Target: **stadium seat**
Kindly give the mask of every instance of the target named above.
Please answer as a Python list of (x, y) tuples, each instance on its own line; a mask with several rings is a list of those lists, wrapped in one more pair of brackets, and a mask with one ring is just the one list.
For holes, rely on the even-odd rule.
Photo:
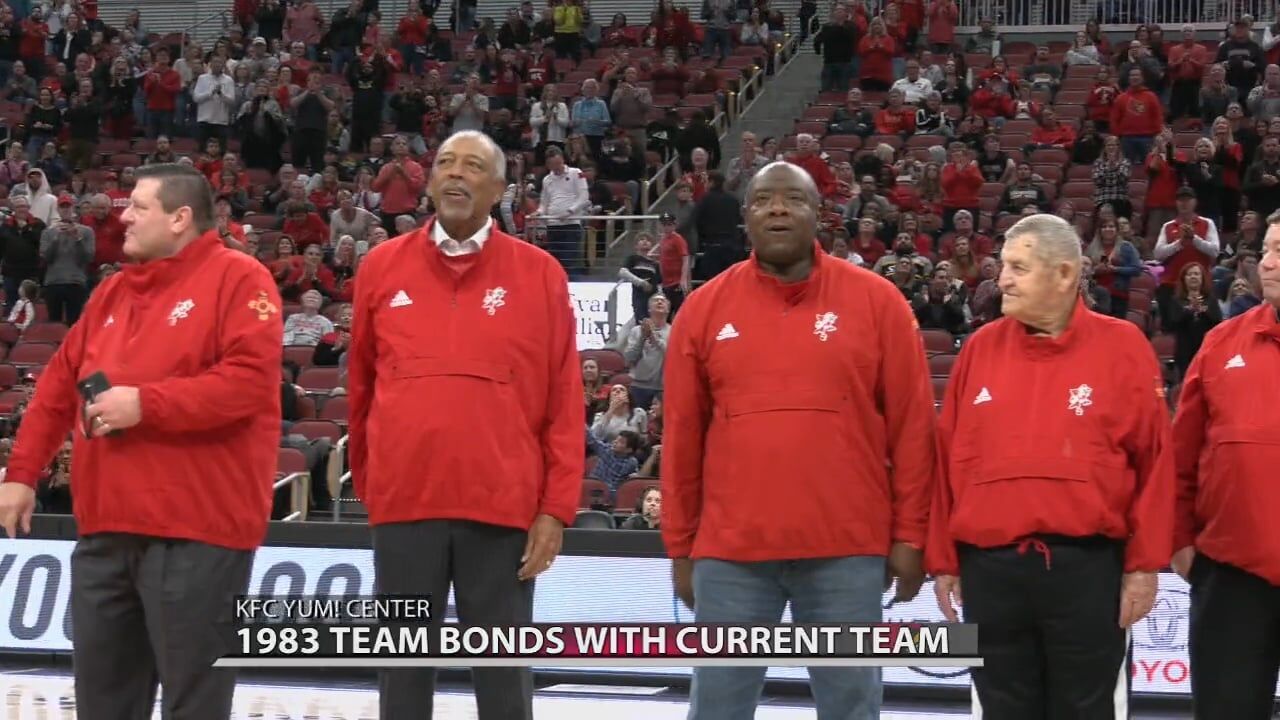
[(21, 331), (12, 323), (6, 321), (0, 323), (0, 343), (11, 346), (17, 343), (21, 335)]
[(931, 377), (931, 385), (933, 390), (935, 405), (941, 407), (946, 394), (949, 378), (943, 377)]
[(926, 352), (936, 354), (947, 354), (954, 353), (956, 349), (954, 337), (948, 331), (937, 329), (921, 329), (920, 331)]
[(608, 485), (602, 481), (590, 478), (583, 479), (579, 508), (589, 509), (598, 506), (610, 506), (609, 498), (611, 493)]
[(616, 496), (615, 507), (617, 512), (633, 512), (640, 499), (649, 488), (660, 487), (660, 482), (658, 478), (651, 478), (641, 477), (625, 481), (619, 486)]
[(613, 518), (609, 513), (595, 510), (584, 510), (577, 513), (572, 527), (578, 529), (605, 529), (609, 530), (616, 529), (616, 525)]
[(1175, 346), (1175, 336), (1171, 334), (1164, 333), (1155, 335), (1150, 341), (1157, 356), (1162, 362), (1172, 360), (1174, 356)]
[(312, 367), (304, 370), (299, 374), (298, 384), (309, 392), (326, 393), (339, 386), (339, 369), (332, 367)]
[(316, 417), (316, 404), (314, 399), (308, 395), (297, 399), (297, 411), (299, 420), (311, 419)]
[(612, 374), (626, 371), (626, 360), (619, 351), (608, 349), (587, 349), (579, 351), (580, 361), (584, 362), (588, 359), (595, 359), (602, 374)]
[(314, 440), (322, 438), (327, 438), (336, 443), (345, 433), (337, 423), (327, 420), (303, 420), (295, 423), (290, 427), (290, 434), (302, 435), (310, 440)]
[(928, 362), (931, 376), (936, 377), (949, 377), (952, 369), (956, 361), (957, 356), (953, 354), (937, 354), (929, 357)]
[(620, 373), (616, 373), (609, 376), (607, 382), (612, 385), (619, 385), (630, 386), (633, 380), (632, 376), (627, 373), (624, 372)]
[(336, 422), (342, 424), (347, 424), (349, 415), (349, 402), (347, 396), (334, 396), (326, 399), (320, 410), (319, 416), (321, 419)]
[(24, 342), (17, 343), (12, 349), (8, 358), (9, 362), (15, 365), (43, 365), (51, 359), (59, 346), (53, 343), (37, 342)]
[(296, 363), (300, 368), (305, 369), (311, 367), (315, 351), (314, 346), (298, 345), (284, 346), (283, 353), (284, 359)]
[(22, 342), (45, 343), (60, 344), (70, 329), (65, 324), (58, 322), (33, 322), (22, 334)]
[(0, 388), (8, 389), (18, 384), (18, 369), (8, 363), (0, 364)]
[(306, 459), (302, 452), (293, 448), (278, 448), (277, 471), (280, 475), (286, 475), (294, 473), (304, 473), (309, 472)]

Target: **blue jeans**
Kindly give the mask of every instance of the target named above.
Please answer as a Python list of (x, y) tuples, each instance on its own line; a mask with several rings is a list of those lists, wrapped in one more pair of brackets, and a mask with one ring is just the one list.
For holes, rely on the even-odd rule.
[(1133, 164), (1141, 164), (1145, 162), (1153, 144), (1153, 136), (1121, 136), (1120, 140), (1122, 152), (1126, 159)]
[[(796, 623), (853, 623), (881, 621), (885, 558), (880, 556), (855, 556), (838, 558), (739, 563), (710, 559), (696, 559), (693, 572), (696, 623), (779, 623), (788, 600)], [(737, 720), (754, 717), (766, 671), (764, 667), (702, 667), (694, 669), (689, 720)], [(879, 717), (882, 694), (879, 668), (816, 667), (808, 669), (819, 720), (874, 720)]]
[(722, 59), (726, 58), (732, 51), (731, 31), (727, 29), (721, 29), (708, 27), (704, 29), (704, 40), (701, 54), (703, 58), (710, 58), (714, 49), (719, 49), (719, 57)]

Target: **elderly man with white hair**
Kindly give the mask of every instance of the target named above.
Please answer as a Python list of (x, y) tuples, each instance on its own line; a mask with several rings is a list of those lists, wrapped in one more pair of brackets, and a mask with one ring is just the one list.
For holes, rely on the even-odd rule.
[(1182, 27), (1182, 41), (1170, 47), (1168, 53), (1168, 77), (1171, 82), (1168, 119), (1172, 121), (1182, 117), (1199, 117), (1199, 89), (1202, 82), (1205, 70), (1210, 60), (1207, 49), (1198, 42), (1194, 25), (1187, 24)]
[(819, 153), (819, 144), (812, 134), (801, 133), (796, 136), (796, 150), (787, 157), (787, 161), (804, 169), (813, 181), (821, 197), (825, 197), (833, 192), (836, 186), (836, 179), (827, 161)]
[(323, 295), (315, 289), (304, 292), (300, 297), (301, 312), (290, 315), (285, 321), (283, 335), (283, 344), (287, 346), (309, 346), (313, 347), (319, 343), (320, 338), (334, 331), (334, 325), (330, 319), (319, 313), (323, 303)]
[(1129, 628), (1149, 612), (1156, 597), (1157, 573), (1171, 557), (1174, 505), (1174, 474), (1169, 421), (1160, 366), (1149, 343), (1135, 325), (1088, 311), (1080, 296), (1081, 247), (1073, 226), (1057, 216), (1035, 213), (1007, 230), (999, 282), (1004, 317), (982, 327), (965, 345), (952, 372), (938, 429), (939, 468), (926, 551), (926, 569), (936, 577), (935, 591), (943, 615), (955, 622), (963, 588), (964, 621), (982, 626), (984, 666), (973, 670), (975, 716), (996, 720), (1056, 717), (1127, 718)]

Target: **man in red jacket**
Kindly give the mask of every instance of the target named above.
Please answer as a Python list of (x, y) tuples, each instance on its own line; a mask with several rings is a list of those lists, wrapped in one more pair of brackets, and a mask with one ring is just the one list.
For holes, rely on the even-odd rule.
[(967, 341), (951, 373), (938, 430), (939, 480), (931, 513), (925, 567), (936, 576), (935, 593), (944, 616), (954, 622), (963, 587), (964, 621), (980, 624), (984, 667), (973, 670), (976, 700), (985, 719), (1010, 720), (1056, 717), (1126, 718), (1128, 628), (1148, 613), (1156, 597), (1156, 576), (1171, 552), (1174, 478), (1161, 370), (1149, 342), (1133, 324), (1089, 312), (1080, 299), (1081, 248), (1074, 227), (1056, 215), (1038, 214), (1024, 218), (1007, 231), (1000, 282), (1003, 318), (984, 326)]
[(973, 151), (962, 143), (956, 142), (950, 146), (950, 161), (943, 166), (940, 181), (943, 197), (943, 232), (955, 229), (955, 215), (962, 210), (967, 210), (972, 218), (979, 217), (980, 209), (979, 195), (985, 182), (981, 169), (976, 161)]
[[(160, 680), (164, 716), (215, 720), (229, 717), (235, 683), (235, 671), (209, 667), (224, 649), (220, 633), (231, 617), (233, 597), (246, 591), (254, 553), (266, 534), (279, 438), (281, 338), (280, 301), (267, 269), (245, 254), (226, 249), (213, 231), (212, 190), (197, 170), (176, 165), (155, 165), (137, 169), (138, 182), (125, 215), (125, 255), (133, 261), (100, 285), (44, 372), (21, 426), (0, 490), (0, 523), (9, 535), (29, 530), (36, 482), (70, 431), (74, 433), (73, 463), (74, 511), (80, 537), (72, 554), (71, 608), (77, 700), (96, 717), (123, 718), (149, 714)], [(101, 372), (106, 384), (86, 407), (77, 385)]]
[(1110, 112), (1110, 132), (1120, 138), (1123, 152), (1131, 164), (1144, 163), (1151, 149), (1154, 137), (1164, 130), (1163, 108), (1159, 97), (1145, 86), (1143, 73), (1140, 68), (1135, 67), (1129, 71), (1129, 87), (1116, 98)]
[[(778, 622), (789, 599), (795, 622), (880, 622), (885, 578), (898, 578), (897, 599), (913, 598), (923, 581), (920, 565), (932, 479), (934, 410), (924, 355), (910, 310), (900, 292), (884, 278), (825, 254), (815, 240), (820, 199), (811, 178), (796, 166), (779, 161), (762, 168), (745, 190), (744, 213), (754, 256), (721, 273), (689, 297), (669, 339), (664, 379), (663, 534), (678, 595), (695, 610), (697, 623)], [(690, 720), (736, 720), (753, 717), (766, 668), (707, 667), (695, 669)], [(813, 668), (809, 671), (820, 716), (864, 720), (878, 717), (881, 691), (877, 671), (861, 668)]]
[(1195, 718), (1232, 718), (1257, 720), (1271, 717), (1280, 660), (1280, 527), (1272, 510), (1280, 505), (1280, 485), (1275, 481), (1280, 452), (1274, 429), (1280, 426), (1280, 405), (1273, 401), (1280, 391), (1280, 213), (1271, 214), (1258, 269), (1265, 302), (1210, 331), (1184, 378), (1173, 434), (1176, 442), (1177, 490), (1173, 568), (1192, 585), (1189, 638)]
[(148, 118), (148, 136), (152, 138), (170, 134), (172, 130), (177, 99), (183, 85), (180, 74), (170, 66), (170, 58), (168, 49), (161, 48), (155, 52), (153, 69), (143, 78), (143, 87)]
[[(104, 264), (117, 264), (124, 261), (123, 248), (126, 228), (120, 218), (112, 212), (112, 202), (109, 196), (99, 193), (91, 198), (90, 213), (82, 217), (80, 222), (94, 231), (94, 256), (92, 267), (97, 268)], [(95, 276), (91, 274), (91, 283), (96, 283)]]
[(819, 154), (818, 142), (811, 134), (801, 133), (796, 136), (796, 150), (787, 156), (787, 161), (804, 169), (813, 181), (818, 189), (820, 196), (825, 197), (835, 190), (835, 178), (826, 159)]
[[(584, 475), (583, 388), (575, 344), (576, 330), (565, 271), (548, 252), (498, 231), (488, 214), (505, 190), (505, 159), (500, 148), (484, 133), (456, 132), (438, 150), (428, 189), (438, 215), (424, 227), (376, 246), (365, 258), (356, 279), (352, 340), (348, 355), (351, 469), (356, 491), (368, 507), (379, 591), (394, 594), (431, 594), (442, 606), (453, 583), (461, 623), (486, 625), (520, 624), (532, 620), (533, 578), (550, 567), (560, 548), (563, 527), (574, 521)], [(480, 720), (532, 720), (532, 673), (526, 668), (474, 668), (473, 674)], [(388, 670), (380, 681), (382, 718), (431, 718), (433, 670)]]

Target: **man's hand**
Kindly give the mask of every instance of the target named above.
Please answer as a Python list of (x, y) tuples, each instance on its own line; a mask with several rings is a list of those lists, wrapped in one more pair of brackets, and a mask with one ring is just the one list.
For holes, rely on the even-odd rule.
[(1175, 572), (1185, 581), (1189, 581), (1189, 574), (1196, 555), (1195, 546), (1189, 545), (1175, 552), (1170, 563)]
[(24, 484), (16, 482), (1, 482), (0, 487), (0, 527), (4, 528), (8, 538), (12, 539), (16, 537), (19, 529), (25, 534), (29, 534), (31, 530), (31, 520), (35, 507), (35, 493), (34, 489)]
[(691, 558), (673, 558), (672, 563), (672, 581), (676, 595), (690, 610), (695, 610), (695, 599), (693, 589), (693, 562)]
[(87, 413), (94, 437), (104, 436), (115, 430), (124, 430), (140, 424), (142, 414), (138, 387), (112, 387), (98, 395), (94, 402), (88, 406)]
[(522, 581), (529, 580), (550, 568), (562, 545), (564, 524), (550, 515), (540, 514), (535, 519), (530, 529), (518, 573), (518, 579)]
[(885, 584), (886, 590), (896, 577), (897, 581), (897, 588), (894, 601), (902, 602), (911, 600), (917, 595), (925, 579), (923, 568), (923, 551), (902, 542), (895, 542), (891, 547), (886, 563), (886, 575)]
[(1135, 572), (1125, 574), (1122, 579), (1119, 624), (1121, 628), (1127, 628), (1146, 616), (1154, 605), (1158, 583), (1156, 574), (1151, 572)]
[(948, 622), (959, 622), (957, 608), (962, 606), (961, 584), (959, 576), (947, 575), (935, 576), (935, 594), (939, 608)]

